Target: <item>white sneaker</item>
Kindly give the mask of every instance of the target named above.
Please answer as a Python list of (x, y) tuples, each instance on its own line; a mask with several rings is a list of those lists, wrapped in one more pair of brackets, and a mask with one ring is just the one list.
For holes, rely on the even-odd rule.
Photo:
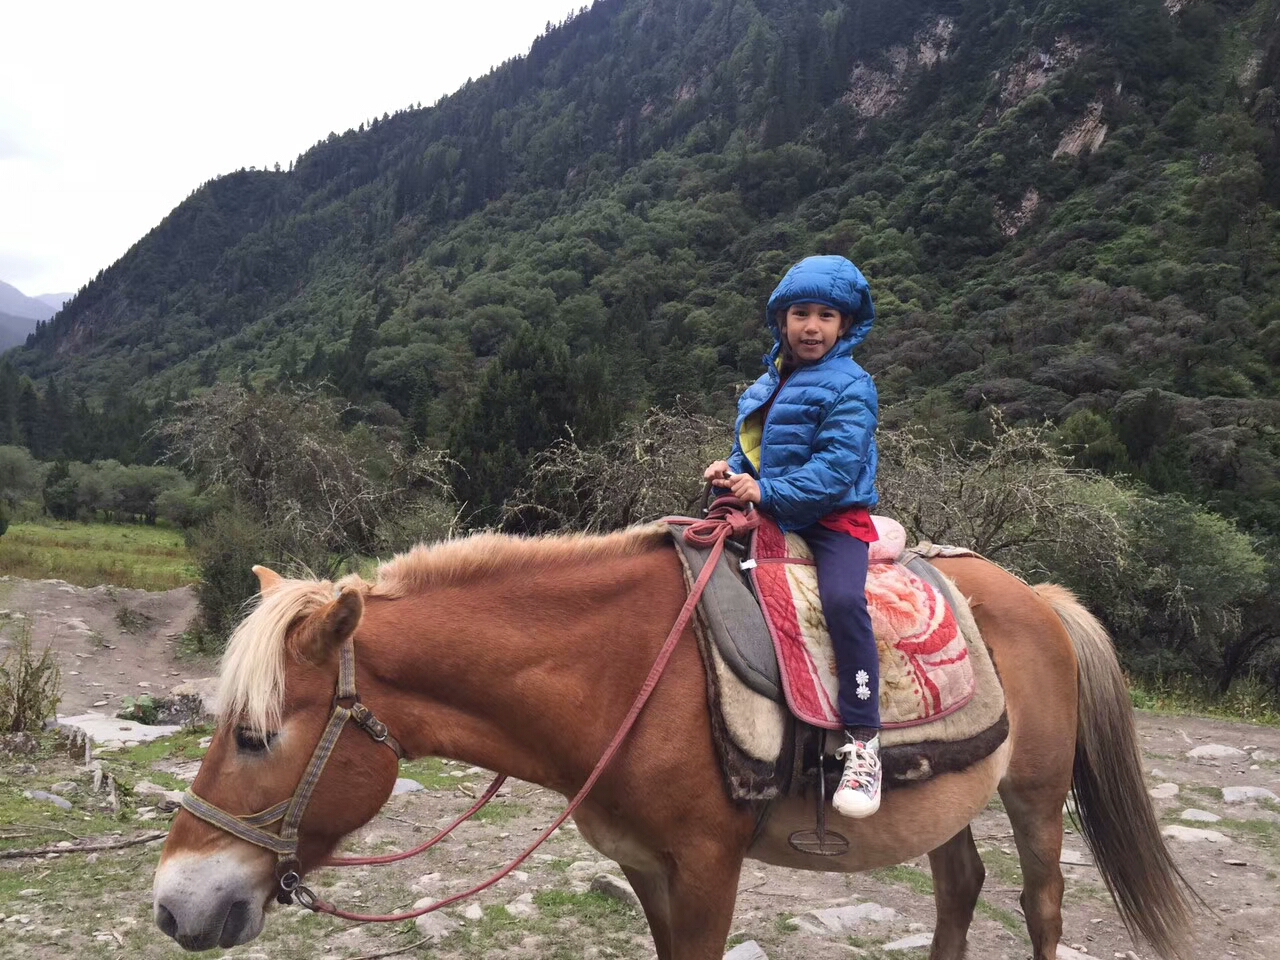
[(848, 742), (836, 751), (836, 756), (843, 758), (845, 762), (843, 773), (838, 787), (832, 798), (832, 804), (837, 813), (849, 818), (863, 818), (872, 815), (879, 809), (881, 798), (881, 766), (879, 754), (879, 739), (878, 734), (866, 743), (849, 738)]

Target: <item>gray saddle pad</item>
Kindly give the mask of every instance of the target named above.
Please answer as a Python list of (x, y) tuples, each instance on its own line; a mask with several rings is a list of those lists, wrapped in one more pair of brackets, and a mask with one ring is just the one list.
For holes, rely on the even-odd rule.
[[(777, 702), (783, 701), (780, 673), (773, 644), (757, 599), (740, 572), (740, 556), (728, 546), (699, 603), (699, 616), (705, 629), (728, 666), (752, 690)], [(700, 577), (710, 550), (687, 544), (683, 538), (684, 526), (671, 526), (672, 539), (681, 554), (692, 577)]]

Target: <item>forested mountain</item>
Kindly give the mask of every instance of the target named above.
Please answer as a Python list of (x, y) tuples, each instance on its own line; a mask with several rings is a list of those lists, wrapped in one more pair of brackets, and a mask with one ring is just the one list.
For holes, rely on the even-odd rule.
[(317, 144), (286, 171), (244, 170), (204, 184), (11, 356), (41, 386), (56, 376), (61, 395), (177, 397), (223, 380), (331, 380), (376, 424), (400, 424), (415, 441), (452, 451), (461, 498), (480, 509), (501, 503), (531, 455), (570, 428), (583, 443), (608, 436), (622, 419), (652, 404), (723, 413), (767, 346), (761, 304), (788, 263), (811, 253), (846, 253), (869, 275), (881, 319), (858, 357), (877, 379), (883, 404), (945, 436), (977, 435), (994, 403), (1013, 421), (1054, 420), (1084, 465), (1135, 475), (1161, 491), (1185, 491), (1264, 534), (1280, 527), (1280, 0), (621, 0), (599, 0), (514, 59), (429, 108), (400, 112)]

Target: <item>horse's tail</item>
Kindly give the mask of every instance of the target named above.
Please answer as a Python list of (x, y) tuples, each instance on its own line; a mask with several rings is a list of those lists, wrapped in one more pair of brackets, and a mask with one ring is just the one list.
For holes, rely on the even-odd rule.
[(1164, 957), (1189, 957), (1193, 900), (1203, 903), (1175, 864), (1164, 843), (1142, 773), (1142, 762), (1128, 689), (1107, 630), (1067, 589), (1044, 583), (1033, 590), (1054, 609), (1070, 636), (1078, 661), (1079, 699), (1077, 739), (1073, 775), (1073, 790), (1082, 831), (1104, 881), (1130, 933), (1138, 932)]

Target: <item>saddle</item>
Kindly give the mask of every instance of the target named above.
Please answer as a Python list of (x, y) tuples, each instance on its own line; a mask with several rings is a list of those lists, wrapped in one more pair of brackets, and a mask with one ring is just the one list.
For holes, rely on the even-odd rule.
[[(706, 670), (714, 740), (731, 797), (750, 802), (806, 792), (820, 770), (824, 775), (818, 790), (833, 789), (841, 766), (832, 755), (844, 741), (836, 704), (838, 688), (833, 650), (818, 597), (816, 569), (805, 542), (762, 516), (748, 543), (731, 540), (698, 605), (694, 628)], [(867, 584), (868, 605), (880, 655), (881, 756), (886, 790), (965, 768), (995, 752), (1009, 735), (1004, 696), (993, 664), (965, 600), (928, 560), (938, 556), (974, 556), (965, 549), (922, 544), (907, 550), (905, 530), (892, 518), (874, 517), (881, 541), (872, 545)], [(708, 550), (685, 540), (688, 518), (667, 519), (689, 585), (701, 574)]]

